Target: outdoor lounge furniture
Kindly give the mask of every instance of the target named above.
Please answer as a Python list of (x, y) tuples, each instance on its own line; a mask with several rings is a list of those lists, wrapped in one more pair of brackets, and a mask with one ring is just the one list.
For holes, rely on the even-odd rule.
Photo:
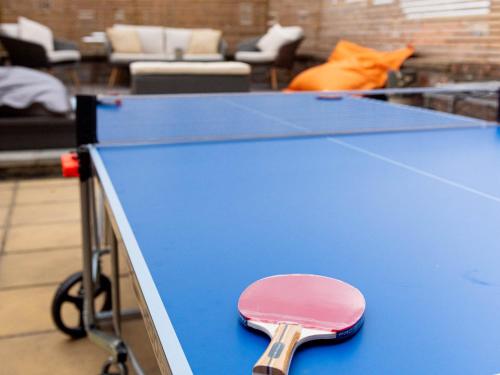
[(132, 94), (159, 94), (192, 93), (233, 92), (244, 92), (249, 91), (251, 67), (247, 64), (239, 62), (136, 62), (131, 64), (130, 69), (132, 80)]
[(415, 52), (411, 46), (390, 51), (380, 51), (345, 40), (340, 40), (325, 63), (308, 68), (297, 75), (288, 86), (288, 91), (324, 91), (347, 90), (368, 90), (386, 87), (390, 71), (398, 71), (406, 60)]
[[(76, 68), (81, 59), (81, 55), (75, 43), (59, 39), (53, 38), (50, 29), (33, 21), (20, 17), (18, 24), (0, 24), (0, 42), (6, 51), (11, 65), (50, 70), (57, 66), (66, 67), (74, 84), (78, 87), (80, 83)], [(39, 31), (44, 31), (46, 35), (43, 39), (36, 36), (42, 33)], [(25, 32), (23, 35), (23, 30), (32, 27), (31, 34)]]
[(46, 115), (42, 116), (29, 116), (4, 117), (0, 116), (0, 151), (34, 150), (51, 149), (72, 148), (76, 147), (76, 127), (75, 118), (72, 116), (63, 117)]
[(153, 26), (122, 25), (118, 24), (107, 30), (109, 45), (109, 62), (113, 67), (108, 85), (113, 86), (116, 82), (121, 68), (129, 66), (132, 62), (145, 61), (188, 61), (205, 62), (224, 61), (227, 45), (222, 38), (222, 34), (219, 30), (207, 29), (195, 29), (173, 28)]
[(285, 27), (278, 25), (274, 25), (266, 34), (266, 35), (246, 40), (239, 44), (235, 56), (235, 60), (247, 63), (253, 65), (269, 66), (271, 85), (273, 89), (278, 89), (278, 69), (285, 69), (291, 74), (295, 61), (296, 52), (299, 47), (305, 38), (302, 28), (297, 26)]
[(76, 139), (75, 119), (71, 109), (66, 89), (60, 81), (51, 75), (34, 70), (21, 67), (0, 67), (0, 151), (25, 150), (32, 150), (52, 148), (67, 148), (74, 147)]

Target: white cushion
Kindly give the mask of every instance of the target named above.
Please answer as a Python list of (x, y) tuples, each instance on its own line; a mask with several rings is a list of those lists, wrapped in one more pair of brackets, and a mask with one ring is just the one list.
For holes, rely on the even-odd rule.
[(199, 62), (208, 61), (224, 61), (224, 56), (221, 54), (216, 53), (218, 54), (187, 54), (183, 55), (183, 60), (190, 61), (201, 61)]
[(79, 51), (75, 50), (54, 50), (56, 51), (51, 51), (47, 52), (48, 57), (50, 62), (54, 63), (65, 62), (76, 62), (81, 60), (81, 55)]
[(150, 61), (161, 61), (170, 60), (169, 56), (162, 54), (155, 54), (133, 53), (123, 53), (115, 52), (110, 55), (110, 62), (115, 63), (124, 63), (122, 64), (129, 63), (135, 61), (139, 61), (143, 60)]
[(282, 31), (286, 33), (293, 41), (295, 41), (301, 38), (304, 34), (304, 30), (299, 26), (290, 26), (286, 27), (282, 27)]
[[(131, 53), (127, 53), (113, 52), (110, 56), (110, 62), (115, 63), (128, 63), (136, 61), (173, 61), (176, 59), (174, 54), (159, 54)], [(195, 55), (184, 55), (182, 60), (197, 62), (211, 61), (215, 62), (220, 61), (224, 61), (223, 55), (219, 54), (212, 54), (202, 55), (199, 54)]]
[(141, 26), (137, 28), (142, 47), (142, 51), (145, 53), (165, 53), (164, 32), (162, 27), (148, 26)]
[(249, 75), (251, 71), (251, 67), (247, 64), (239, 62), (135, 62), (130, 65), (130, 71), (132, 75), (148, 75), (152, 74), (161, 75), (179, 75), (183, 74), (202, 75)]
[(44, 47), (47, 52), (54, 51), (54, 43), (52, 31), (47, 27), (37, 22), (28, 19), (23, 17), (19, 17), (18, 20), (19, 33), (19, 37), (24, 40), (29, 41), (40, 44)]
[(137, 31), (141, 45), (142, 53), (154, 53), (156, 54), (165, 52), (164, 33), (163, 28), (159, 26), (139, 26), (131, 25), (117, 24), (112, 27), (120, 28), (124, 28), (133, 29)]
[(165, 28), (165, 36), (166, 50), (165, 48), (166, 53), (170, 55), (174, 55), (176, 49), (181, 49), (184, 53), (188, 49), (190, 42), (192, 31), (191, 29), (173, 28)]
[(188, 49), (186, 52), (188, 54), (215, 54), (218, 52), (218, 48), (220, 41), (222, 33), (220, 30), (208, 29), (193, 29), (192, 32)]
[(0, 31), (4, 33), (9, 36), (14, 37), (18, 37), (18, 24), (14, 23), (3, 23), (5, 24), (0, 24)]
[(278, 51), (282, 46), (295, 40), (278, 24), (276, 24), (270, 28), (266, 34), (258, 41), (257, 46), (261, 51), (268, 52)]
[(266, 52), (256, 51), (240, 51), (235, 53), (235, 60), (250, 63), (270, 63), (274, 61), (277, 55), (277, 51)]
[(141, 42), (137, 31), (135, 28), (113, 27), (107, 29), (106, 33), (111, 44), (113, 51), (119, 53), (131, 53), (142, 54), (142, 49)]

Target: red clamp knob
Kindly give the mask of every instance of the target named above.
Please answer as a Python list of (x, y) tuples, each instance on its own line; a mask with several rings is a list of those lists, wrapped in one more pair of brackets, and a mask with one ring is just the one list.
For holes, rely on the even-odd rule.
[(72, 152), (61, 155), (61, 161), (62, 171), (63, 177), (71, 178), (72, 177), (79, 177), (79, 163), (78, 156), (76, 152)]

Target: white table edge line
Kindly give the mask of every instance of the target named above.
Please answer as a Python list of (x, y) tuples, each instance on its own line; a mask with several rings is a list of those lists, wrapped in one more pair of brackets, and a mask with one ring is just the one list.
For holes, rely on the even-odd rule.
[(154, 325), (166, 356), (169, 365), (173, 374), (178, 375), (191, 375), (193, 374), (174, 328), (144, 259), (130, 225), (102, 160), (97, 150), (94, 146), (89, 146), (90, 153), (96, 170), (98, 174), (109, 203), (112, 209), (123, 240), (140, 286)]

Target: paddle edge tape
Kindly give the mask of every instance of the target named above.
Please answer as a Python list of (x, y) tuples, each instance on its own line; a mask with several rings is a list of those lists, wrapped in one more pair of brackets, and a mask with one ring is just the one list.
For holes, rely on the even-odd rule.
[(338, 341), (343, 341), (348, 339), (357, 334), (364, 324), (365, 316), (364, 312), (363, 314), (358, 321), (354, 325), (347, 329), (336, 333), (336, 337), (335, 340)]
[[(336, 332), (334, 331), (323, 331), (325, 336), (324, 338), (340, 342), (347, 340), (357, 334), (360, 330), (364, 324), (365, 318), (365, 313), (363, 313), (357, 322), (353, 326), (349, 327), (344, 330)], [(239, 320), (242, 325), (247, 328), (260, 331), (268, 335), (268, 336), (272, 336), (272, 332), (264, 327), (267, 325), (278, 325), (278, 323), (272, 323), (260, 322), (245, 318), (240, 312), (239, 315)], [(310, 340), (306, 337), (300, 340), (300, 344), (310, 341), (317, 339), (315, 338), (310, 338)], [(312, 329), (305, 328), (306, 331)]]

